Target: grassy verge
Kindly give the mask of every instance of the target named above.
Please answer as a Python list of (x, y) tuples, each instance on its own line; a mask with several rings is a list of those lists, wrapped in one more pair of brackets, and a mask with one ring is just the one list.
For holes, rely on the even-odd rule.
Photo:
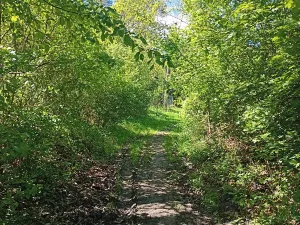
[(185, 162), (187, 170), (185, 182), (192, 189), (188, 192), (198, 193), (194, 198), (199, 200), (198, 203), (202, 211), (214, 218), (214, 223), (247, 224), (255, 225), (264, 224), (276, 225), (283, 224), (298, 224), (299, 218), (299, 177), (297, 171), (282, 164), (278, 165), (277, 161), (260, 160), (254, 157), (261, 149), (251, 148), (240, 140), (231, 136), (227, 136), (218, 129), (207, 135), (204, 119), (200, 117), (198, 121), (194, 119), (190, 120), (185, 119), (180, 137), (175, 142), (169, 139), (166, 144), (171, 160)]
[(143, 161), (147, 161), (149, 157), (146, 152), (142, 151), (143, 146), (145, 146), (149, 138), (161, 131), (168, 131), (169, 135), (165, 137), (167, 142), (171, 143), (178, 134), (180, 118), (180, 109), (174, 107), (167, 110), (162, 109), (164, 108), (150, 108), (149, 112), (147, 115), (137, 118), (127, 120), (114, 126), (110, 128), (111, 136), (116, 137), (116, 149), (122, 149), (122, 147), (126, 146), (126, 149), (129, 149), (131, 158), (133, 164)]
[(111, 136), (115, 136), (117, 141), (116, 143), (118, 147), (131, 142), (135, 142), (137, 139), (150, 137), (150, 136), (154, 135), (160, 131), (164, 131), (172, 129), (170, 133), (171, 135), (175, 132), (173, 128), (177, 127), (180, 117), (179, 119), (180, 109), (176, 108), (172, 108), (167, 111), (161, 108), (157, 109), (153, 108), (150, 108), (149, 113), (145, 116), (137, 118), (127, 120), (114, 126), (110, 128)]

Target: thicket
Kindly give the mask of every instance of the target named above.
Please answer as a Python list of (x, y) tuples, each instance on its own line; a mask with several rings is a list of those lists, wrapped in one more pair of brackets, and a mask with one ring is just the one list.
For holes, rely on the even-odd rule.
[[(237, 218), (248, 218), (252, 224), (296, 224), (300, 219), (299, 205), (300, 201), (299, 179), (300, 157), (300, 113), (300, 67), (299, 56), (300, 48), (299, 5), (299, 1), (219, 1), (185, 0), (185, 9), (190, 21), (186, 29), (172, 31), (167, 44), (169, 51), (173, 53), (176, 68), (172, 75), (173, 83), (183, 100), (185, 127), (181, 140), (180, 151), (186, 154), (196, 169), (190, 178), (191, 184), (202, 193), (202, 204), (213, 212), (237, 219), (238, 224), (244, 223)], [(234, 210), (238, 215), (232, 216)]]
[(152, 63), (162, 64), (168, 63), (168, 58), (149, 46), (144, 38), (127, 29), (113, 8), (104, 8), (99, 1), (20, 0), (15, 1), (6, 0), (0, 2), (0, 173), (0, 212), (1, 224), (19, 224), (31, 218), (23, 209), (27, 208), (53, 193), (52, 191), (63, 182), (70, 180), (75, 173), (95, 160), (105, 160), (114, 153), (117, 141), (110, 131), (110, 127), (124, 120), (146, 114), (152, 99), (152, 93), (158, 86), (153, 74), (162, 71)]
[[(123, 138), (114, 125), (129, 123), (134, 116), (145, 115), (150, 104), (160, 102), (164, 92), (172, 90), (178, 103), (182, 98), (184, 126), (178, 145), (179, 150), (193, 165), (194, 169), (189, 181), (202, 195), (201, 204), (218, 216), (242, 224), (248, 218), (251, 224), (295, 224), (299, 221), (300, 183), (299, 171), (300, 165), (300, 90), (299, 63), (300, 41), (300, 4), (298, 0), (272, 1), (228, 1), (184, 0), (184, 10), (188, 16), (188, 26), (183, 29), (170, 29), (157, 23), (156, 17), (165, 10), (162, 0), (150, 1), (118, 0), (115, 6), (121, 16), (112, 8), (105, 8), (96, 0), (77, 1), (59, 0), (5, 0), (0, 3), (0, 195), (0, 217), (5, 224), (17, 224), (23, 216), (32, 219), (22, 211), (40, 199), (45, 198), (62, 182), (70, 180), (76, 171), (95, 160), (104, 160), (112, 155), (117, 144)], [(154, 46), (160, 46), (173, 57), (175, 67), (167, 71), (153, 64), (173, 67), (169, 57), (158, 52)], [(140, 11), (146, 9), (141, 17)]]

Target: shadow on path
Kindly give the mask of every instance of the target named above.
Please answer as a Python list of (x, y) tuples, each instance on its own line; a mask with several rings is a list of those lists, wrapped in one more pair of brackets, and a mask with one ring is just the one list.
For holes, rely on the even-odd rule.
[(163, 147), (163, 142), (164, 136), (168, 134), (165, 132), (161, 132), (150, 139), (148, 146), (145, 147), (144, 151), (148, 151), (151, 156), (149, 164), (143, 165), (140, 166), (137, 171), (136, 180), (134, 187), (136, 191), (135, 207), (136, 207), (133, 217), (133, 224), (148, 225), (154, 224), (159, 225), (204, 225), (211, 224), (210, 218), (203, 216), (196, 210), (194, 208), (193, 204), (186, 198), (177, 185), (173, 183), (169, 176), (170, 172), (168, 162), (166, 158), (166, 153)]

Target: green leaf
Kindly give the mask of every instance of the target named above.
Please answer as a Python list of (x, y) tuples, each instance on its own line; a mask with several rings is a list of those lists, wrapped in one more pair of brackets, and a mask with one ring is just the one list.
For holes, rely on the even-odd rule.
[(294, 0), (285, 0), (285, 7), (290, 9), (291, 8), (295, 7), (294, 6)]
[(50, 45), (49, 44), (45, 44), (44, 47), (45, 51), (48, 52), (49, 52), (50, 48)]
[(162, 55), (159, 53), (161, 52), (159, 52), (155, 50), (154, 52), (153, 50), (153, 54), (154, 54), (156, 58), (162, 58)]
[(140, 60), (144, 61), (142, 60), (144, 60), (144, 55), (142, 54), (140, 54)]
[(142, 43), (146, 45), (147, 43), (147, 42), (144, 37), (140, 37), (140, 39), (142, 42)]
[(162, 66), (165, 64), (159, 59), (156, 59), (156, 63)]
[(152, 59), (153, 55), (153, 51), (151, 50), (147, 52), (148, 56), (148, 57)]
[(140, 52), (137, 52), (134, 57), (136, 61), (138, 61), (140, 57)]
[(288, 162), (293, 166), (297, 168), (300, 166), (300, 164), (297, 160), (293, 159)]
[(101, 36), (101, 40), (104, 41), (106, 41), (104, 40), (108, 37), (108, 33), (107, 32), (103, 32)]
[(175, 67), (170, 58), (168, 61), (167, 59), (167, 63), (168, 67), (173, 68)]
[(45, 38), (45, 34), (39, 31), (37, 31), (34, 36), (35, 36), (36, 39), (44, 39)]
[(131, 47), (135, 44), (134, 43), (132, 39), (129, 34), (126, 34), (124, 37), (124, 44), (129, 47)]
[(125, 29), (121, 29), (123, 28), (119, 29), (118, 30), (118, 34), (121, 38), (122, 37), (125, 35)]

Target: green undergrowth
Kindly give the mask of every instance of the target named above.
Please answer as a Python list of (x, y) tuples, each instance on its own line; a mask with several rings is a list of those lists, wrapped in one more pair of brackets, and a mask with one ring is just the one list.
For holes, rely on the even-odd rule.
[(156, 134), (161, 131), (171, 130), (169, 135), (173, 135), (174, 129), (178, 123), (180, 119), (179, 115), (180, 109), (176, 108), (172, 108), (168, 110), (165, 110), (161, 108), (157, 109), (151, 107), (147, 115), (143, 116), (137, 118), (129, 119), (112, 127), (111, 127), (110, 131), (112, 136), (116, 137), (118, 147), (127, 143), (136, 141), (136, 139), (142, 138), (146, 137), (146, 138)]
[(169, 162), (178, 164), (182, 163), (182, 160), (183, 154), (182, 154), (178, 151), (178, 147), (180, 135), (182, 130), (182, 126), (180, 122), (175, 126), (174, 126), (167, 136), (165, 136), (164, 141), (164, 147), (167, 153), (167, 158)]
[(183, 130), (178, 140), (178, 154), (183, 155), (186, 161), (191, 167), (188, 177), (188, 184), (199, 194), (200, 206), (220, 222), (230, 222), (232, 224), (243, 224), (248, 222), (252, 225), (265, 224), (275, 225), (284, 224), (298, 224), (299, 218), (299, 171), (283, 161), (279, 156), (272, 160), (270, 155), (258, 158), (257, 154), (264, 150), (262, 146), (258, 147), (245, 142), (233, 136), (226, 136), (224, 132), (217, 127), (208, 135), (207, 130), (205, 117), (200, 114), (198, 119), (187, 117), (184, 118)]
[(299, 218), (299, 173), (293, 168), (276, 161), (272, 161), (267, 159), (259, 160), (253, 157), (255, 153), (258, 149), (248, 147), (238, 139), (232, 137), (228, 138), (217, 130), (209, 135), (205, 135), (205, 124), (201, 123), (204, 119), (202, 115), (198, 121), (184, 117), (177, 127), (165, 138), (164, 146), (167, 152), (167, 156), (172, 172), (171, 176), (180, 183), (189, 187), (189, 190), (196, 194), (194, 198), (203, 212), (212, 218), (217, 223), (231, 222), (229, 224), (244, 224), (248, 223), (252, 225), (267, 224), (298, 224)]
[(125, 145), (130, 151), (130, 155), (134, 164), (138, 163), (142, 161), (147, 161), (150, 156), (145, 151), (141, 151), (146, 144), (150, 137), (162, 131), (167, 131), (170, 133), (165, 138), (168, 142), (173, 140), (178, 134), (180, 117), (180, 109), (174, 107), (167, 110), (160, 108), (156, 109), (156, 108), (151, 107), (148, 114), (137, 118), (130, 119), (111, 127), (110, 132), (111, 136), (114, 136), (116, 140), (115, 144), (116, 144), (115, 148), (120, 149)]
[[(108, 162), (111, 154), (110, 149), (113, 149), (113, 138), (104, 130), (80, 120), (65, 118), (38, 112), (39, 111), (31, 111), (11, 112), (11, 116), (0, 125), (0, 147), (2, 155), (0, 162), (1, 177), (0, 180), (0, 224), (37, 224), (37, 221), (43, 221), (40, 223), (46, 223), (52, 220), (55, 213), (44, 208), (52, 208), (61, 202), (53, 203), (57, 196), (57, 190), (61, 190), (64, 186), (66, 192), (73, 188), (77, 188), (74, 181), (79, 173), (83, 173), (96, 164), (101, 165)], [(41, 217), (45, 209), (48, 216)]]
[[(3, 173), (0, 182), (0, 195), (1, 199), (0, 210), (1, 219), (0, 224), (24, 224), (22, 220), (35, 224), (41, 217), (44, 208), (53, 208), (53, 203), (48, 202), (56, 198), (56, 192), (62, 188), (71, 185), (70, 190), (66, 188), (66, 194), (73, 188), (78, 188), (76, 177), (87, 172), (96, 165), (113, 165), (115, 158), (122, 146), (128, 145), (133, 164), (140, 163), (142, 158), (146, 160), (150, 156), (141, 151), (151, 136), (175, 126), (178, 120), (179, 110), (174, 108), (167, 111), (150, 109), (148, 114), (134, 119), (129, 119), (107, 128), (103, 129), (78, 120), (71, 119), (45, 114), (40, 114), (35, 112), (21, 113), (16, 114), (21, 122), (9, 122), (18, 120), (13, 118), (0, 128), (0, 133), (6, 137), (6, 145), (0, 145), (3, 151), (8, 149), (6, 154), (1, 160), (1, 169)], [(42, 219), (43, 223), (51, 222), (56, 212), (47, 210), (47, 216)], [(11, 113), (11, 117), (15, 115)]]

